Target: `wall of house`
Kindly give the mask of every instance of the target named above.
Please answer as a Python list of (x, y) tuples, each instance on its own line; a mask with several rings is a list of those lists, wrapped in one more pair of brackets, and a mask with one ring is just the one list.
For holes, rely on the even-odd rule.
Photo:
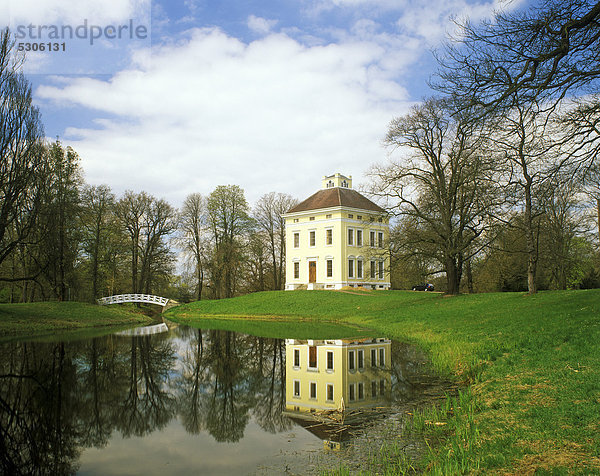
[[(386, 219), (372, 212), (337, 207), (333, 209), (324, 209), (291, 214), (286, 217), (286, 289), (308, 284), (309, 280), (309, 261), (317, 261), (316, 282), (323, 288), (338, 288), (349, 285), (380, 286), (389, 287), (389, 258), (385, 250), (389, 237), (389, 225)], [(381, 280), (377, 272), (374, 280), (370, 276), (370, 260), (384, 261), (385, 274)], [(384, 235), (384, 247), (380, 247), (378, 243), (370, 247), (370, 231), (374, 231), (377, 237), (380, 231)], [(348, 278), (349, 256), (354, 260), (354, 278)], [(333, 259), (333, 276), (327, 277), (327, 259)], [(331, 229), (333, 240), (331, 246), (326, 243), (326, 229)], [(363, 264), (362, 278), (357, 275), (357, 260), (362, 260)], [(294, 262), (299, 262), (299, 278), (294, 278)], [(294, 246), (294, 233), (300, 233), (299, 247)], [(353, 245), (348, 242), (348, 229), (353, 229)], [(315, 246), (310, 245), (310, 231), (315, 231)], [(357, 243), (357, 231), (362, 230), (362, 246)]]
[[(346, 342), (342, 340), (320, 341), (302, 341), (291, 339), (286, 341), (286, 408), (291, 411), (314, 411), (339, 409), (343, 398), (345, 409), (382, 405), (389, 399), (391, 387), (391, 342), (387, 339), (374, 339), (367, 343), (357, 342)], [(316, 347), (317, 357), (317, 368), (309, 368), (309, 348), (312, 346)], [(327, 369), (327, 352), (333, 352), (333, 369)], [(334, 400), (327, 400), (327, 385), (333, 385)], [(310, 391), (311, 382), (316, 385), (316, 398), (311, 398)], [(299, 351), (299, 365), (295, 365), (294, 350)], [(300, 395), (295, 395), (296, 381), (299, 385)], [(359, 366), (359, 352), (363, 353), (362, 366)], [(375, 362), (371, 357), (371, 349), (375, 350)], [(362, 398), (359, 393), (359, 384), (363, 389)], [(382, 351), (384, 356), (383, 360), (379, 359)], [(352, 359), (355, 365), (349, 364)]]

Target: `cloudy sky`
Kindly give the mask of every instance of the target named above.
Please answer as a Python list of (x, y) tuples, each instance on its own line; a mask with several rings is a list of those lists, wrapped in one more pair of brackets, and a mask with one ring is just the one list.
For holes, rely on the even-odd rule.
[(236, 184), (244, 188), (250, 203), (269, 191), (286, 192), (303, 199), (319, 188), (321, 176), (338, 172), (351, 175), (359, 185), (370, 165), (388, 160), (382, 141), (389, 121), (431, 93), (425, 83), (436, 67), (430, 50), (439, 47), (454, 26), (453, 20), (467, 17), (476, 21), (491, 17), (493, 10), (520, 8), (526, 0), (160, 0), (71, 0), (4, 0), (0, 16), (22, 43), (52, 43), (58, 51), (28, 52), (24, 68), (34, 88), (35, 101), (41, 110), (47, 136), (72, 146), (79, 154), (88, 184), (108, 184), (118, 195), (127, 189), (149, 192), (178, 206), (189, 192), (210, 193), (217, 185)]

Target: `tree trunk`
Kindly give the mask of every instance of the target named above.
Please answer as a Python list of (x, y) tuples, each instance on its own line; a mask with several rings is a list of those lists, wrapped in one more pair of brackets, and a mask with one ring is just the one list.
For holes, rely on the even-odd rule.
[(526, 239), (527, 243), (528, 265), (527, 273), (528, 279), (528, 294), (534, 294), (537, 292), (536, 281), (538, 255), (537, 257), (536, 234), (534, 227), (532, 207), (531, 182), (527, 176), (528, 180), (525, 189), (525, 200), (526, 204), (525, 213)]
[(459, 284), (460, 286), (458, 268), (456, 258), (452, 257), (446, 257), (446, 267), (447, 289), (447, 293), (453, 295), (459, 294)]

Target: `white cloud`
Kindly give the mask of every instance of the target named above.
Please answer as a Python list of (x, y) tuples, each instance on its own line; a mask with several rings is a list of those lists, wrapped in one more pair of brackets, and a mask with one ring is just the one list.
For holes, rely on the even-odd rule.
[(250, 15), (247, 22), (248, 28), (254, 32), (260, 34), (265, 34), (270, 33), (273, 27), (278, 23), (277, 20), (270, 20), (252, 15)]
[(81, 22), (85, 19), (99, 23), (120, 22), (143, 15), (149, 18), (150, 0), (105, 0), (100, 2), (96, 0), (81, 0), (66, 2), (62, 0), (9, 0), (7, 7), (4, 11), (0, 10), (0, 21), (6, 24), (10, 20), (14, 22), (40, 24), (48, 25), (53, 23), (72, 24)]
[(419, 2), (404, 10), (396, 23), (403, 32), (411, 36), (423, 38), (429, 46), (435, 45), (447, 38), (448, 35), (454, 35), (457, 31), (456, 22), (462, 22), (466, 19), (476, 22), (493, 17), (494, 13), (501, 10), (514, 10), (522, 4), (524, 0), (507, 1), (503, 0), (482, 1), (473, 3), (466, 0), (431, 0), (427, 2)]
[(108, 183), (119, 193), (128, 188), (148, 191), (178, 204), (191, 192), (209, 193), (219, 184), (235, 183), (245, 188), (250, 201), (269, 191), (284, 191), (303, 198), (319, 187), (320, 176), (338, 171), (353, 175), (359, 182), (362, 173), (385, 156), (380, 143), (391, 117), (404, 112), (408, 100), (405, 90), (393, 80), (396, 68), (406, 68), (413, 57), (391, 54), (392, 40), (375, 42), (373, 34), (323, 46), (307, 47), (283, 34), (273, 34), (247, 44), (216, 29), (195, 29), (185, 40), (154, 48), (150, 59), (147, 51), (139, 53), (132, 67), (115, 75), (108, 81), (86, 78), (71, 78), (37, 88), (36, 96), (43, 101), (84, 107), (115, 118), (98, 121), (93, 129), (69, 128), (63, 140), (78, 150), (89, 183)]

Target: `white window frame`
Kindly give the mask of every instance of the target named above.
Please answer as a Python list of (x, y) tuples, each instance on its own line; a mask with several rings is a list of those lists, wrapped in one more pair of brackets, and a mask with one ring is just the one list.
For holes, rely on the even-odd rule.
[[(331, 227), (327, 227), (329, 228), (325, 228), (325, 246), (333, 246), (333, 228)], [(328, 233), (332, 234), (331, 235), (331, 242), (328, 243)]]
[[(316, 400), (318, 395), (317, 384), (318, 383), (314, 381), (310, 381), (309, 386), (309, 399), (314, 400)], [(314, 390), (314, 397), (313, 394), (313, 388)]]
[[(326, 370), (333, 373), (335, 364), (334, 362), (335, 360), (334, 352), (330, 350), (326, 350)], [(329, 365), (330, 362), (329, 359), (331, 355), (331, 368)]]
[(354, 231), (355, 232), (354, 228), (347, 227), (347, 242), (348, 246), (355, 246), (355, 235)]
[(300, 369), (301, 367), (301, 356), (300, 349), (293, 348), (293, 365), (294, 369)]
[(356, 369), (356, 354), (354, 350), (349, 350), (348, 353), (348, 367), (349, 371), (355, 371)]
[[(362, 247), (363, 245), (363, 230), (361, 229), (357, 229), (355, 230), (356, 246), (358, 247)], [(360, 236), (360, 240), (359, 238)]]
[(363, 279), (364, 271), (364, 263), (363, 259), (357, 258), (356, 261), (356, 278), (359, 279)]
[(296, 379), (295, 379), (293, 381), (293, 394), (294, 398), (301, 398), (301, 387), (300, 380)]
[[(309, 241), (308, 239), (309, 247), (311, 248), (315, 248), (317, 239), (316, 238), (317, 232), (316, 234), (316, 229), (313, 229), (309, 230)], [(314, 237), (314, 242), (315, 243), (311, 244), (311, 241)]]
[(357, 369), (360, 370), (364, 370), (364, 349), (358, 349), (357, 352)]
[[(293, 246), (295, 249), (300, 248), (300, 233), (299, 231), (295, 231), (294, 233), (293, 231)], [(297, 236), (297, 240), (296, 242), (296, 238)]]
[[(327, 383), (326, 386), (326, 401), (329, 402), (334, 402), (335, 396), (335, 391), (334, 384), (332, 383)], [(330, 394), (329, 396), (330, 391), (329, 391), (331, 388), (331, 398), (329, 398)]]
[(355, 279), (354, 274), (354, 265), (355, 259), (353, 258), (348, 258), (348, 269), (347, 271), (348, 279)]

